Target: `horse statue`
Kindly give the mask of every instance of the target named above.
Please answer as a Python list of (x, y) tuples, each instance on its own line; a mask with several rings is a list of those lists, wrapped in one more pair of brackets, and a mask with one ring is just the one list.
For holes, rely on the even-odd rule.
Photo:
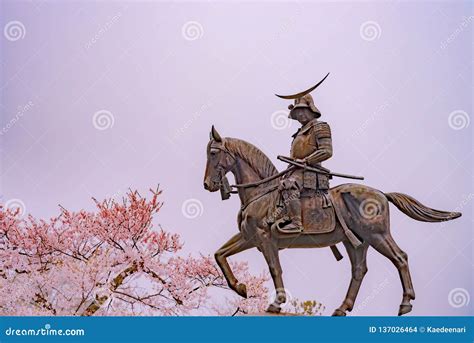
[(352, 310), (360, 287), (367, 270), (366, 258), (369, 245), (390, 260), (398, 270), (403, 289), (403, 296), (398, 315), (404, 315), (412, 310), (411, 300), (416, 298), (410, 274), (407, 254), (397, 245), (390, 232), (389, 201), (406, 215), (416, 220), (426, 222), (442, 222), (460, 217), (461, 213), (435, 210), (427, 207), (408, 195), (397, 193), (386, 193), (364, 185), (349, 183), (330, 188), (328, 192), (337, 215), (333, 230), (320, 233), (304, 232), (293, 234), (282, 233), (267, 222), (268, 218), (274, 215), (279, 199), (279, 180), (285, 171), (279, 173), (268, 157), (254, 145), (239, 139), (221, 137), (213, 126), (207, 148), (207, 161), (204, 179), (204, 188), (211, 192), (221, 190), (224, 199), (228, 198), (230, 193), (226, 173), (231, 172), (234, 176), (237, 190), (241, 203), (241, 208), (238, 214), (239, 232), (224, 244), (215, 254), (215, 258), (225, 277), (230, 288), (242, 297), (247, 298), (246, 284), (239, 283), (227, 262), (227, 258), (250, 248), (256, 248), (261, 251), (268, 265), (276, 292), (275, 300), (269, 306), (266, 312), (277, 313), (281, 311), (281, 305), (287, 301), (282, 276), (282, 270), (279, 259), (279, 250), (287, 248), (310, 248), (333, 247), (338, 243), (342, 242), (346, 249), (352, 266), (352, 276), (346, 296), (341, 305), (334, 311), (333, 316), (344, 316)]

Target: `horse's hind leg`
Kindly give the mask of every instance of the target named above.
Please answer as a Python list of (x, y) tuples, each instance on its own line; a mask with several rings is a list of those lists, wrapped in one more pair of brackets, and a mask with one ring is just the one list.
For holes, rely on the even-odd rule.
[(339, 308), (334, 311), (333, 316), (345, 316), (347, 311), (351, 311), (353, 307), (363, 279), (368, 269), (367, 270), (366, 258), (368, 247), (367, 242), (355, 249), (350, 242), (344, 240), (344, 244), (348, 253), (351, 262), (352, 270), (352, 275), (349, 287), (345, 298), (342, 304)]
[(411, 300), (415, 299), (415, 294), (409, 269), (407, 254), (402, 250), (398, 246), (391, 235), (389, 233), (384, 235), (380, 241), (376, 241), (372, 246), (379, 252), (391, 260), (398, 270), (403, 289), (403, 297), (398, 314), (399, 316), (408, 313), (412, 310)]

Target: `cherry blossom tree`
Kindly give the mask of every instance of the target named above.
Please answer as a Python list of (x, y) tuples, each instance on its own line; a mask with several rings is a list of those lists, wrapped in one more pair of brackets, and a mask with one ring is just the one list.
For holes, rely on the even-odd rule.
[[(147, 200), (136, 191), (129, 191), (121, 202), (110, 200), (98, 201), (93, 199), (98, 210), (90, 212), (84, 210), (73, 212), (61, 207), (60, 216), (47, 220), (37, 219), (30, 215), (25, 218), (20, 217), (19, 211), (0, 207), (0, 315), (184, 315), (205, 313), (206, 309), (228, 315), (263, 312), (268, 303), (267, 274), (251, 275), (245, 263), (233, 263), (232, 267), (239, 279), (247, 284), (249, 299), (243, 299), (233, 294), (229, 289), (223, 276), (211, 256), (181, 256), (179, 252), (182, 246), (179, 236), (153, 226), (153, 216), (161, 210), (160, 190), (151, 190), (151, 199)], [(211, 303), (209, 292), (213, 287), (228, 290), (229, 296), (219, 307)]]

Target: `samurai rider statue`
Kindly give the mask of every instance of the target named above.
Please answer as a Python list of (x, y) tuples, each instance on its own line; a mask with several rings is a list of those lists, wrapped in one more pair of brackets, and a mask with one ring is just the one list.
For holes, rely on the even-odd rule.
[(321, 112), (315, 105), (312, 97), (309, 93), (322, 83), (328, 77), (329, 72), (319, 83), (307, 90), (297, 94), (285, 96), (277, 95), (278, 97), (286, 99), (294, 99), (294, 103), (288, 107), (290, 109), (289, 118), (297, 121), (301, 124), (301, 128), (293, 135), (290, 156), (294, 161), (304, 166), (314, 167), (312, 168), (298, 168), (290, 172), (283, 176), (280, 182), (280, 190), (282, 199), (287, 211), (289, 224), (279, 228), (281, 232), (292, 233), (297, 233), (303, 231), (301, 204), (300, 198), (303, 193), (314, 194), (323, 198), (322, 204), (324, 208), (332, 206), (328, 194), (330, 174), (326, 173), (319, 173), (313, 170), (316, 169), (323, 171), (328, 171), (321, 167), (321, 163), (331, 157), (333, 153), (331, 133), (330, 126), (325, 122), (317, 120), (321, 117)]
[[(387, 193), (361, 184), (347, 183), (329, 189), (330, 176), (362, 180), (363, 177), (331, 172), (321, 167), (321, 163), (332, 156), (331, 132), (328, 124), (318, 120), (321, 115), (309, 94), (323, 81), (301, 93), (279, 97), (295, 100), (290, 109), (289, 117), (299, 121), (302, 126), (294, 136), (291, 149), (291, 158), (277, 157), (292, 166), (279, 173), (267, 156), (250, 143), (234, 138), (222, 137), (213, 126), (206, 149), (207, 159), (203, 187), (212, 193), (221, 190), (222, 199), (226, 199), (233, 193), (232, 188), (236, 188), (242, 203), (237, 217), (239, 232), (230, 238), (215, 254), (216, 261), (226, 279), (229, 287), (242, 297), (248, 297), (246, 285), (236, 278), (228, 262), (229, 257), (255, 247), (263, 254), (270, 270), (275, 289), (275, 298), (266, 311), (276, 313), (281, 312), (281, 305), (287, 301), (282, 275), (282, 268), (279, 258), (279, 251), (288, 248), (330, 247), (337, 260), (343, 258), (335, 244), (343, 242), (350, 258), (352, 274), (348, 290), (342, 304), (334, 311), (333, 316), (344, 316), (353, 309), (358, 292), (367, 269), (366, 264), (367, 249), (371, 246), (395, 264), (403, 287), (403, 295), (398, 314), (402, 315), (412, 311), (411, 300), (416, 299), (410, 274), (407, 255), (396, 243), (390, 232), (389, 202), (410, 218), (424, 222), (443, 222), (461, 217), (461, 213), (457, 212), (435, 210), (424, 205), (409, 195), (395, 192)], [(229, 171), (235, 176), (236, 185), (230, 186), (225, 176)], [(283, 199), (286, 208), (280, 207)]]

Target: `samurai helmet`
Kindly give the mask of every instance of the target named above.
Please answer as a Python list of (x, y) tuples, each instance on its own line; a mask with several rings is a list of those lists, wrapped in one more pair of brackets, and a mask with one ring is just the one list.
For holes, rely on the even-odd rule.
[(309, 93), (316, 89), (328, 76), (329, 72), (322, 80), (312, 87), (302, 92), (291, 95), (282, 95), (274, 94), (277, 96), (284, 99), (294, 99), (294, 104), (289, 105), (287, 109), (291, 109), (288, 118), (295, 119), (293, 115), (293, 109), (300, 108), (304, 108), (302, 107), (309, 108), (314, 114), (316, 119), (317, 118), (321, 117), (321, 113), (315, 105), (312, 97)]
[(314, 114), (316, 118), (320, 118), (321, 114), (319, 110), (315, 105), (312, 96), (309, 94), (307, 94), (302, 97), (295, 99), (295, 101), (294, 105), (292, 104), (289, 105), (288, 108), (290, 111), (289, 118), (294, 119), (295, 119), (292, 115), (292, 110), (296, 108), (301, 108), (305, 107), (310, 109)]

